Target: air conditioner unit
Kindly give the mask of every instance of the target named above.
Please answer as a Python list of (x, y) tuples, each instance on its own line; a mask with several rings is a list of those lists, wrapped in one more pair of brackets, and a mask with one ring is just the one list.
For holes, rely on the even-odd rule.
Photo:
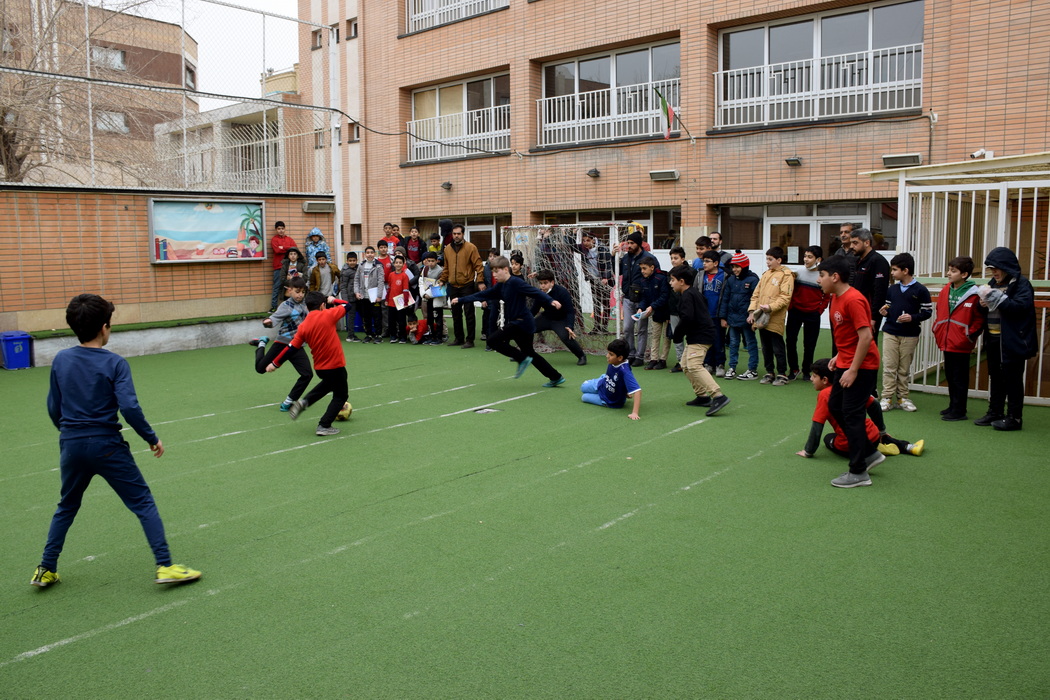
[(906, 153), (904, 154), (891, 154), (882, 156), (882, 161), (885, 168), (893, 168), (917, 166), (922, 164), (922, 153)]
[(304, 201), (302, 204), (302, 209), (304, 213), (335, 213), (335, 203), (332, 201)]
[(649, 175), (652, 181), (672, 181), (680, 179), (680, 173), (676, 168), (671, 170), (658, 170), (650, 171)]

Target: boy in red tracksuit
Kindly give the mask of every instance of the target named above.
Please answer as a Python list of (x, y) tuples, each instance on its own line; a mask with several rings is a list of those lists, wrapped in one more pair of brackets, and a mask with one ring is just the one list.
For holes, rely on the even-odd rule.
[(967, 256), (959, 256), (948, 262), (947, 277), (949, 282), (938, 295), (933, 333), (938, 347), (944, 354), (944, 369), (949, 391), (949, 407), (941, 411), (941, 419), (947, 421), (967, 420), (966, 409), (969, 379), (970, 356), (976, 346), (976, 341), (984, 326), (986, 310), (980, 304), (976, 285), (970, 278), (974, 268), (973, 259)]
[(348, 398), (348, 387), (345, 356), (336, 327), (339, 320), (343, 318), (345, 301), (329, 296), (327, 302), (330, 308), (325, 308), (326, 299), (321, 293), (314, 291), (306, 294), (305, 301), (308, 312), (289, 344), (266, 368), (267, 373), (275, 371), (290, 353), (300, 352), (303, 345), (309, 345), (314, 358), (314, 370), (321, 381), (306, 396), (292, 403), (288, 412), (292, 420), (296, 420), (301, 412), (331, 392), (332, 398), (316, 429), (316, 435), (323, 436), (337, 435), (340, 431), (331, 425)]
[[(391, 343), (408, 343), (406, 326), (407, 318), (410, 309), (410, 290), (411, 279), (405, 269), (405, 257), (399, 254), (393, 258), (392, 269), (386, 275), (387, 300), (386, 300)], [(401, 297), (403, 304), (399, 310), (396, 300)]]

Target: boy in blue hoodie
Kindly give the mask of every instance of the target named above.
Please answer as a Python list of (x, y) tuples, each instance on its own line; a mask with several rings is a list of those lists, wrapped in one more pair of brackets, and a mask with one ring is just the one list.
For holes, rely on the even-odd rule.
[[(750, 268), (749, 258), (738, 249), (730, 260), (730, 274), (725, 281), (725, 287), (718, 314), (721, 326), (729, 330), (729, 365), (725, 375), (725, 379), (757, 380), (758, 344), (754, 330), (747, 321), (749, 304), (760, 279)], [(736, 373), (740, 343), (743, 338), (748, 354), (748, 370), (740, 374)]]
[(973, 422), (980, 426), (992, 425), (996, 430), (1011, 431), (1021, 430), (1024, 395), (1024, 373), (1027, 360), (1037, 355), (1036, 319), (1033, 288), (1027, 277), (1022, 274), (1020, 265), (1014, 252), (1005, 247), (998, 247), (989, 252), (984, 262), (992, 278), (980, 301), (988, 310), (984, 341), (989, 373), (989, 407), (986, 415)]
[(710, 248), (701, 255), (702, 271), (697, 274), (696, 284), (707, 302), (709, 313), (716, 327), (715, 341), (710, 350), (707, 357), (707, 363), (708, 371), (718, 377), (724, 377), (726, 373), (725, 368), (725, 354), (720, 313), (721, 301), (725, 291), (726, 274), (719, 266), (721, 255), (716, 251)]

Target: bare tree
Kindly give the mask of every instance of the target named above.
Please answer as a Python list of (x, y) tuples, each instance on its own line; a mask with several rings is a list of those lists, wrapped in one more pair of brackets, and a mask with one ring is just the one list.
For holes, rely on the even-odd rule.
[(0, 60), (0, 175), (3, 181), (49, 184), (90, 184), (102, 186), (149, 185), (154, 164), (153, 125), (182, 115), (187, 108), (196, 112), (196, 104), (171, 88), (181, 89), (187, 76), (183, 54), (192, 39), (182, 34), (181, 27), (140, 16), (151, 0), (106, 7), (59, 0), (0, 0), (0, 23), (3, 33)]

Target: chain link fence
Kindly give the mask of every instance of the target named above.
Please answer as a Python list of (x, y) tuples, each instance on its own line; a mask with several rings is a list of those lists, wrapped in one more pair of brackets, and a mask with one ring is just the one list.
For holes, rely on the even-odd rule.
[(92, 4), (63, 0), (0, 0), (0, 184), (171, 190), (332, 194), (332, 153), (340, 138), (337, 95), (329, 82), (338, 30), (213, 0), (157, 0)]

